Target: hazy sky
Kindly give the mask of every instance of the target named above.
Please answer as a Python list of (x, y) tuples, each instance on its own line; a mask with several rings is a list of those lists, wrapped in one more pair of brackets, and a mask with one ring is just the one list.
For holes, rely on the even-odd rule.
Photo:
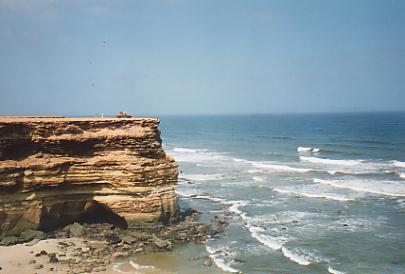
[(103, 112), (112, 114), (124, 110), (136, 115), (298, 112), (373, 111), (388, 111), (405, 110), (405, 1), (341, 0), (254, 1), (250, 0), (200, 0), (130, 1), (108, 0), (101, 1), (57, 0), (0, 0), (0, 115), (92, 115)]

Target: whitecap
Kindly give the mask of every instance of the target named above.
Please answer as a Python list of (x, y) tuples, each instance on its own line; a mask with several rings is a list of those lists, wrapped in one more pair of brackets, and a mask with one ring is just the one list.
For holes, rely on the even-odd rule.
[(292, 167), (288, 166), (275, 164), (267, 162), (254, 162), (253, 164), (256, 168), (260, 168), (262, 171), (277, 172), (287, 172), (304, 173), (312, 171), (311, 169), (299, 168)]
[(177, 162), (188, 162), (198, 164), (205, 162), (218, 161), (222, 161), (229, 160), (229, 157), (228, 157), (224, 155), (226, 154), (217, 152), (209, 151), (206, 149), (200, 149), (180, 148), (174, 148), (171, 152), (170, 154), (174, 157)]
[(303, 161), (314, 163), (333, 165), (352, 166), (361, 164), (364, 161), (360, 160), (338, 160), (321, 158), (309, 156), (300, 156), (300, 160)]
[(124, 271), (120, 269), (120, 266), (124, 264), (122, 263), (117, 263), (113, 265), (112, 269), (117, 272), (121, 273), (130, 274), (134, 272), (131, 271)]
[(283, 243), (278, 238), (263, 234), (264, 230), (262, 228), (251, 225), (248, 224), (247, 227), (249, 230), (251, 234), (251, 236), (257, 240), (264, 245), (272, 249), (273, 250), (278, 250), (282, 248)]
[(194, 153), (198, 151), (206, 151), (205, 149), (201, 149), (197, 150), (198, 149), (182, 148), (177, 148), (177, 147), (172, 150), (175, 152), (181, 152), (190, 153)]
[(206, 245), (206, 250), (208, 251), (209, 255), (209, 256), (217, 266), (223, 270), (223, 271), (233, 273), (240, 273), (240, 271), (228, 265), (224, 259), (219, 256), (224, 252), (218, 249), (217, 250), (210, 247)]
[(351, 190), (376, 194), (390, 196), (405, 196), (405, 183), (401, 181), (391, 181), (383, 180), (381, 181), (365, 179), (356, 179), (334, 180), (328, 180), (313, 178), (313, 182), (316, 183), (327, 185), (337, 188), (351, 189)]
[(281, 248), (283, 255), (292, 261), (293, 261), (301, 265), (305, 265), (304, 266), (311, 264), (311, 262), (306, 256), (297, 254), (291, 251), (284, 247)]
[(257, 176), (253, 176), (252, 179), (257, 182), (265, 182), (266, 181), (265, 178)]
[(297, 150), (300, 153), (316, 153), (320, 152), (320, 149), (319, 148), (305, 147), (298, 147)]
[(335, 194), (323, 193), (311, 193), (304, 190), (298, 189), (291, 190), (287, 189), (274, 188), (273, 190), (280, 193), (290, 195), (294, 195), (306, 197), (311, 198), (317, 198), (333, 200), (343, 202), (353, 201), (356, 199), (339, 196)]
[(336, 270), (329, 266), (328, 268), (328, 272), (332, 274), (345, 274), (345, 272), (343, 272)]
[(230, 205), (229, 210), (229, 211), (240, 215), (242, 213), (239, 209), (239, 207), (242, 207), (248, 205), (248, 202), (246, 201), (225, 201), (224, 204), (229, 205)]
[(129, 263), (134, 269), (139, 270), (147, 270), (151, 271), (152, 270), (156, 270), (156, 267), (155, 266), (145, 265), (141, 265), (136, 263), (132, 260), (130, 260)]
[(391, 164), (396, 167), (405, 168), (405, 162), (397, 161), (392, 161)]
[(182, 179), (183, 179), (195, 181), (205, 181), (218, 180), (223, 178), (224, 174), (184, 174), (182, 175)]
[(399, 177), (403, 179), (405, 179), (405, 173), (399, 173)]

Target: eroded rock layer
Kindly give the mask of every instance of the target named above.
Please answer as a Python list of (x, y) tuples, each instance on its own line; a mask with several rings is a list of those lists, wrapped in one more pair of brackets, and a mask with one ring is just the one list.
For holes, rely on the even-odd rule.
[(138, 221), (160, 221), (171, 224), (178, 217), (179, 209), (174, 187), (177, 182), (178, 168), (173, 159), (165, 154), (161, 144), (158, 119), (111, 119), (40, 117), (0, 117), (0, 238), (11, 235), (17, 235), (27, 229), (50, 230), (77, 221), (81, 222), (106, 221), (124, 227)]

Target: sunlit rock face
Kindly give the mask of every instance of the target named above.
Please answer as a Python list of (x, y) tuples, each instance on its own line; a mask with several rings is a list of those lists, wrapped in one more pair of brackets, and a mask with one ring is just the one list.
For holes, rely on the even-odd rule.
[(166, 156), (161, 144), (158, 119), (141, 119), (133, 118), (127, 119), (24, 117), (0, 117), (0, 238), (11, 235), (16, 235), (28, 229), (50, 230), (76, 221), (83, 222), (105, 221), (124, 227), (140, 221), (172, 223), (177, 220), (179, 213), (178, 201), (174, 189), (178, 176), (178, 168), (173, 158)]

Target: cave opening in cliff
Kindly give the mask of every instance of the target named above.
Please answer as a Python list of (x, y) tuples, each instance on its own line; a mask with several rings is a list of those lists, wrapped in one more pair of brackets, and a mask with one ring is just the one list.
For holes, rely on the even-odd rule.
[(117, 227), (124, 229), (128, 229), (128, 224), (124, 218), (118, 215), (106, 206), (95, 201), (91, 201), (86, 204), (86, 208), (84, 212), (76, 221), (80, 223), (109, 223)]
[(75, 222), (82, 223), (80, 224), (108, 223), (120, 228), (125, 229), (129, 227), (125, 219), (116, 214), (106, 206), (93, 200), (89, 200), (83, 201), (84, 200), (77, 201), (71, 200), (73, 201), (65, 201), (61, 203), (57, 203), (50, 206), (44, 206), (42, 210), (38, 229), (47, 232), (66, 226)]

